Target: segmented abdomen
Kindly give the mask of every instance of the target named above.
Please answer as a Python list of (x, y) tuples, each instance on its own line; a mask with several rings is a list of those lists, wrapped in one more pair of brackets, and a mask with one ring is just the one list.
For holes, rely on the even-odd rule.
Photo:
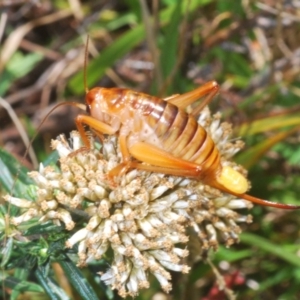
[(155, 97), (144, 96), (144, 94), (139, 94), (139, 98), (132, 102), (131, 102), (136, 110), (144, 116), (144, 120), (154, 132), (160, 142), (160, 147), (176, 157), (191, 161), (201, 165), (203, 171), (208, 170), (215, 172), (219, 165), (220, 161), (220, 155), (212, 139), (203, 127), (199, 125), (195, 119), (183, 110), (172, 104), (159, 98)]

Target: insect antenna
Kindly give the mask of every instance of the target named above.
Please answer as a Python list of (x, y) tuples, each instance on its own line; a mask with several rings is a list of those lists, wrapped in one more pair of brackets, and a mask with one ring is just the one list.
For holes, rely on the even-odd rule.
[(84, 85), (85, 93), (87, 94), (89, 91), (87, 83), (87, 67), (88, 57), (89, 51), (88, 53), (89, 39), (89, 34), (87, 37), (85, 52), (84, 65)]

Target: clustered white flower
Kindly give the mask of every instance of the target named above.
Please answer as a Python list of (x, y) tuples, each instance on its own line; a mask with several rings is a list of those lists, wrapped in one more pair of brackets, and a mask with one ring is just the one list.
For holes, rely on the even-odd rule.
[[(169, 292), (171, 288), (169, 270), (186, 273), (190, 270), (183, 260), (188, 254), (186, 247), (189, 238), (186, 229), (191, 227), (198, 235), (201, 246), (200, 253), (205, 253), (211, 248), (216, 249), (220, 241), (228, 246), (237, 241), (240, 231), (239, 222), (251, 222), (251, 216), (239, 214), (236, 210), (252, 207), (249, 202), (224, 193), (191, 179), (131, 169), (127, 174), (115, 178), (114, 182), (107, 176), (109, 171), (121, 162), (121, 154), (118, 148), (118, 139), (114, 136), (106, 137), (100, 150), (96, 149), (95, 143), (92, 139), (93, 149), (83, 149), (80, 137), (77, 132), (72, 132), (70, 144), (61, 136), (51, 144), (58, 151), (60, 158), (60, 170), (54, 167), (41, 165), (39, 172), (30, 172), (37, 186), (37, 198), (34, 202), (9, 196), (4, 197), (9, 202), (24, 209), (22, 214), (10, 220), (16, 226), (36, 216), (41, 223), (51, 220), (58, 225), (62, 223), (71, 234), (66, 243), (66, 248), (71, 248), (78, 243), (78, 265), (82, 266), (104, 257), (109, 260), (110, 266), (106, 272), (101, 274), (101, 279), (108, 285), (117, 290), (122, 297), (138, 295), (138, 290), (149, 286), (147, 273), (151, 273), (156, 277), (164, 291)], [(243, 173), (242, 168), (229, 160), (243, 145), (240, 141), (230, 143), (231, 127), (226, 123), (220, 123), (220, 114), (212, 116), (206, 107), (199, 117), (199, 124), (203, 126), (211, 136), (220, 151), (223, 165), (229, 165)], [(71, 216), (74, 210), (83, 212), (87, 222), (76, 224)], [(110, 248), (114, 255), (109, 259), (107, 252)]]

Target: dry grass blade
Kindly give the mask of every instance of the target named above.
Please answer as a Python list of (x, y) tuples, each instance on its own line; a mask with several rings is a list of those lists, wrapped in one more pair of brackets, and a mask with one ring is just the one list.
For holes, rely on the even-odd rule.
[[(82, 65), (82, 60), (80, 54), (77, 49), (72, 49), (61, 59), (53, 64), (44, 71), (35, 83), (27, 88), (18, 91), (10, 95), (5, 100), (12, 105), (24, 99), (29, 97), (35, 93), (42, 90), (43, 91), (48, 89), (54, 86), (60, 86), (62, 82), (66, 82), (62, 79), (67, 78), (76, 72)], [(42, 95), (42, 103), (47, 103), (44, 99)]]
[(49, 49), (47, 49), (47, 48), (31, 42), (27, 40), (23, 39), (20, 44), (20, 47), (30, 52), (39, 52), (49, 59), (53, 60), (57, 60), (62, 58), (62, 55), (56, 51)]
[(82, 9), (81, 4), (79, 0), (68, 0), (69, 4), (70, 4), (70, 8), (72, 9), (74, 17), (78, 20), (82, 20), (84, 17), (84, 13)]
[(4, 108), (5, 108), (20, 134), (21, 137), (25, 145), (28, 150), (28, 153), (32, 161), (35, 168), (39, 167), (38, 166), (38, 161), (34, 151), (33, 150), (30, 146), (30, 141), (24, 128), (22, 124), (18, 118), (14, 111), (11, 107), (9, 103), (2, 98), (0, 96), (0, 105)]
[(8, 16), (7, 17), (7, 13), (3, 13), (1, 14), (0, 23), (0, 44), (1, 42), (5, 28)]
[(28, 33), (34, 28), (38, 26), (44, 25), (55, 22), (62, 19), (69, 17), (73, 13), (69, 10), (62, 10), (49, 15), (47, 15), (38, 19), (33, 20), (21, 26), (13, 31), (7, 39), (2, 49), (2, 53), (0, 59), (0, 72), (2, 71), (4, 66), (10, 58), (15, 52), (18, 48), (21, 42), (24, 37)]

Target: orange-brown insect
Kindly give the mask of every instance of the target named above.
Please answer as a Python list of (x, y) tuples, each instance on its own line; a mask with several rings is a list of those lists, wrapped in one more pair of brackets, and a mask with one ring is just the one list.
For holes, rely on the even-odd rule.
[[(124, 161), (109, 172), (112, 177), (123, 174), (129, 169), (134, 168), (173, 175), (191, 177), (202, 181), (206, 184), (242, 198), (263, 205), (286, 209), (297, 209), (299, 206), (281, 204), (272, 202), (251, 196), (245, 193), (248, 189), (248, 183), (245, 177), (231, 167), (222, 167), (220, 161), (220, 154), (212, 139), (203, 127), (198, 124), (195, 118), (201, 111), (205, 105), (209, 103), (218, 91), (219, 87), (215, 81), (211, 81), (193, 91), (166, 99), (159, 98), (127, 89), (119, 88), (101, 88), (97, 87), (87, 92), (86, 97), (87, 112), (91, 115), (77, 115), (76, 120), (76, 125), (86, 146), (90, 147), (89, 141), (85, 133), (84, 124), (89, 126), (98, 133), (111, 135), (118, 134), (121, 153)], [(186, 113), (184, 109), (195, 101), (206, 95), (206, 99), (190, 114)]]
[[(125, 173), (132, 168), (178, 176), (185, 176), (201, 180), (206, 184), (231, 194), (260, 205), (286, 209), (299, 209), (300, 206), (282, 204), (269, 201), (246, 194), (249, 187), (246, 178), (239, 172), (228, 166), (222, 166), (220, 160), (220, 154), (212, 139), (203, 127), (196, 122), (195, 116), (199, 115), (201, 111), (213, 98), (219, 90), (219, 86), (216, 81), (211, 81), (192, 91), (181, 95), (177, 95), (164, 99), (122, 88), (104, 88), (96, 87), (89, 91), (87, 87), (86, 68), (88, 52), (88, 40), (85, 54), (84, 75), (84, 83), (86, 94), (86, 110), (90, 115), (78, 115), (75, 120), (79, 132), (86, 147), (90, 148), (90, 143), (85, 132), (84, 125), (88, 125), (99, 134), (119, 134), (119, 144), (123, 160), (118, 166), (111, 170), (109, 176), (114, 177)], [(186, 113), (185, 108), (203, 96), (207, 97), (194, 110), (191, 114)], [(82, 108), (81, 104), (71, 103), (70, 104)]]
[[(109, 135), (117, 134), (123, 161), (108, 174), (112, 178), (125, 173), (132, 168), (178, 176), (185, 176), (200, 180), (206, 184), (231, 194), (260, 205), (286, 209), (299, 209), (300, 206), (277, 203), (262, 199), (246, 194), (249, 187), (246, 178), (239, 172), (228, 166), (222, 166), (220, 160), (220, 154), (212, 139), (203, 127), (197, 123), (195, 117), (199, 115), (201, 111), (213, 98), (219, 90), (217, 82), (211, 81), (192, 91), (181, 95), (176, 95), (163, 99), (128, 89), (120, 88), (104, 88), (96, 87), (89, 91), (87, 87), (86, 70), (86, 65), (88, 53), (86, 45), (84, 73), (84, 83), (86, 94), (86, 110), (89, 115), (78, 115), (75, 120), (79, 132), (86, 147), (90, 149), (90, 142), (85, 132), (84, 125), (88, 125), (92, 129), (101, 135), (105, 134)], [(185, 108), (203, 96), (207, 96), (194, 110), (191, 114), (186, 113)], [(46, 116), (44, 120), (58, 107), (62, 105), (72, 105), (84, 110), (84, 105), (73, 102), (57, 104)]]

